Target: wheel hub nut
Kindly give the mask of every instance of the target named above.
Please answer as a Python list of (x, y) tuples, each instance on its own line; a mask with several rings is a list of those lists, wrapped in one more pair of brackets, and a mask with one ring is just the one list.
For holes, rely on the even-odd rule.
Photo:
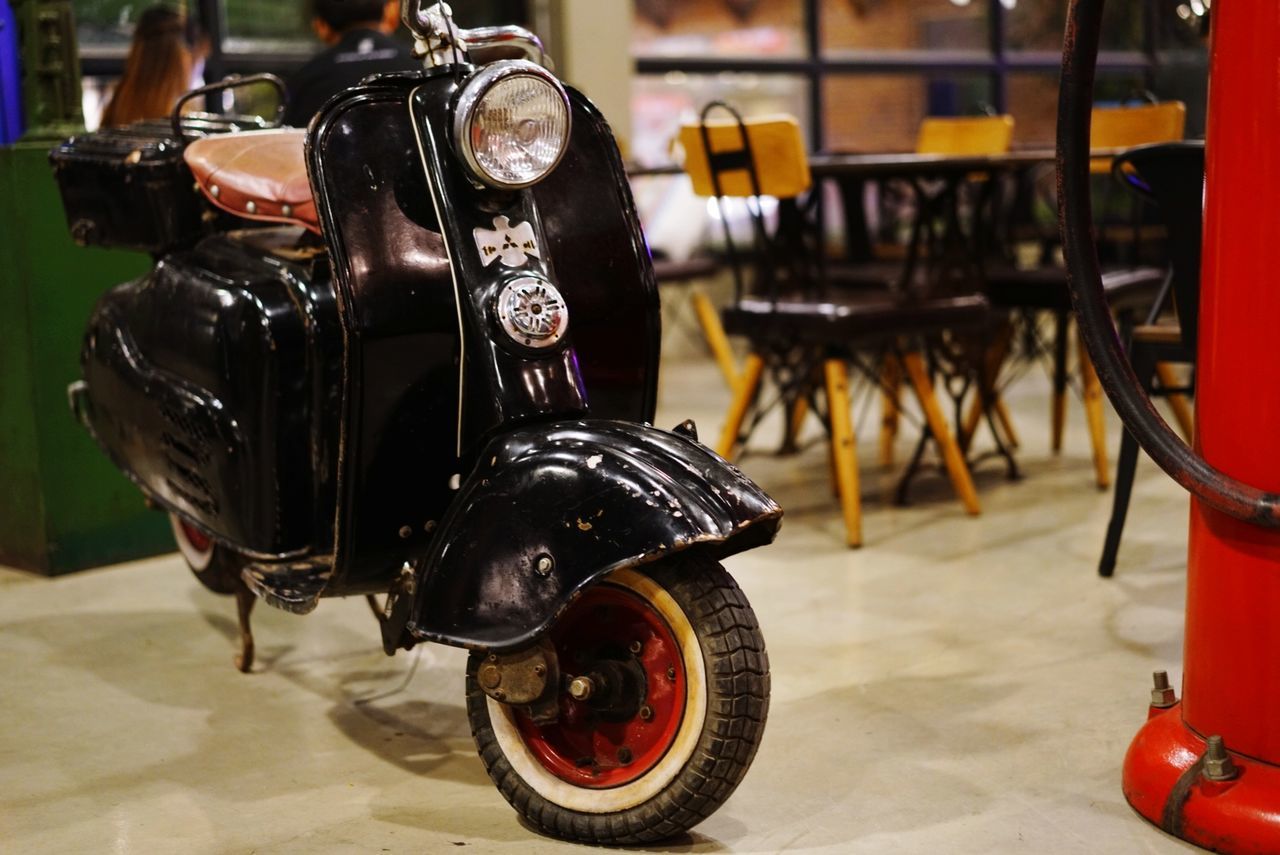
[(501, 669), (496, 665), (491, 663), (487, 663), (479, 669), (478, 679), (482, 687), (491, 690), (495, 689), (502, 683), (502, 674)]
[(569, 686), (569, 694), (574, 700), (581, 701), (585, 701), (591, 698), (595, 691), (595, 686), (593, 682), (589, 677), (581, 676), (573, 679)]

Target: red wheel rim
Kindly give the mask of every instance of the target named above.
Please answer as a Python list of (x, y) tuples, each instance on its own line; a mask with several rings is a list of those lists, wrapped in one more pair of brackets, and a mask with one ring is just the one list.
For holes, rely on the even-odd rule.
[[(587, 591), (573, 604), (550, 634), (563, 674), (581, 675), (599, 658), (633, 658), (644, 670), (646, 689), (641, 707), (630, 719), (608, 720), (585, 702), (577, 702), (566, 693), (561, 693), (559, 721), (540, 727), (523, 711), (515, 712), (516, 728), (536, 759), (553, 775), (576, 786), (599, 789), (623, 786), (642, 777), (661, 761), (675, 740), (684, 716), (687, 697), (687, 677), (679, 643), (664, 619), (641, 595), (628, 589), (602, 583)], [(639, 641), (641, 651), (636, 655), (630, 648)]]
[(185, 521), (180, 521), (179, 526), (183, 535), (194, 550), (201, 553), (207, 552), (212, 547), (212, 539)]

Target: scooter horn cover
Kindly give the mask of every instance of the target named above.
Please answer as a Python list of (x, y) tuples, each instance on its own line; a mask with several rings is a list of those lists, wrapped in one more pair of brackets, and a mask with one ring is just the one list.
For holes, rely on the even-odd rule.
[(716, 559), (772, 542), (780, 525), (783, 510), (748, 477), (702, 445), (685, 437), (636, 423), (605, 421), (574, 421), (526, 428), (492, 440), (464, 485), (424, 563), (426, 570), (408, 629), (416, 638), (480, 649), (516, 649), (538, 638), (579, 591), (607, 573), (652, 562), (692, 548)]

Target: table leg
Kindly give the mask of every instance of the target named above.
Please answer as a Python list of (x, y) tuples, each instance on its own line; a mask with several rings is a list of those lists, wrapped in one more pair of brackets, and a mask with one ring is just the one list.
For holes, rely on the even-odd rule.
[(1082, 339), (1077, 343), (1084, 404), (1090, 433), (1096, 481), (1099, 490), (1109, 488), (1111, 479), (1106, 445), (1103, 391), (1095, 369)]
[(1070, 316), (1065, 312), (1056, 312), (1054, 340), (1051, 439), (1051, 449), (1054, 454), (1061, 453), (1065, 426), (1068, 381), (1067, 366), (1068, 337)]
[(892, 465), (894, 458), (894, 446), (899, 431), (900, 415), (900, 391), (902, 380), (902, 368), (896, 356), (892, 353), (887, 353), (881, 363), (881, 404), (882, 412), (879, 442), (879, 463), (884, 466)]
[[(1192, 443), (1194, 436), (1194, 418), (1192, 409), (1186, 396), (1180, 393), (1167, 394), (1167, 399), (1173, 411), (1182, 433), (1187, 442)], [(1173, 366), (1169, 363), (1161, 362), (1156, 364), (1156, 372), (1160, 385), (1166, 389), (1179, 387), (1183, 385), (1175, 375)]]
[(963, 455), (950, 430), (936, 396), (921, 354), (917, 352), (904, 353), (902, 359), (931, 431), (942, 453), (950, 479), (968, 513), (975, 515), (980, 514), (980, 504), (972, 478)]

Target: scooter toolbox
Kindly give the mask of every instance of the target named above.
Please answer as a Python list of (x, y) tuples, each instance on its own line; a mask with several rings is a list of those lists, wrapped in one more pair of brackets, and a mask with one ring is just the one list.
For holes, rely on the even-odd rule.
[(194, 179), (183, 158), (183, 148), (168, 123), (153, 121), (73, 137), (52, 150), (50, 158), (63, 200), (71, 235), (80, 245), (119, 248), (159, 253), (193, 244), (201, 234), (206, 204), (195, 187)]
[(154, 501), (200, 524), (206, 531), (247, 551), (267, 556), (289, 556), (325, 537), (315, 524), (316, 489), (335, 465), (316, 420), (337, 409), (338, 382), (325, 374), (324, 316), (333, 311), (332, 290), (311, 284), (308, 268), (267, 254), (236, 238), (220, 234), (163, 260), (144, 278), (114, 288), (100, 300), (91, 319), (82, 353), (83, 383), (75, 409), (105, 451)]

